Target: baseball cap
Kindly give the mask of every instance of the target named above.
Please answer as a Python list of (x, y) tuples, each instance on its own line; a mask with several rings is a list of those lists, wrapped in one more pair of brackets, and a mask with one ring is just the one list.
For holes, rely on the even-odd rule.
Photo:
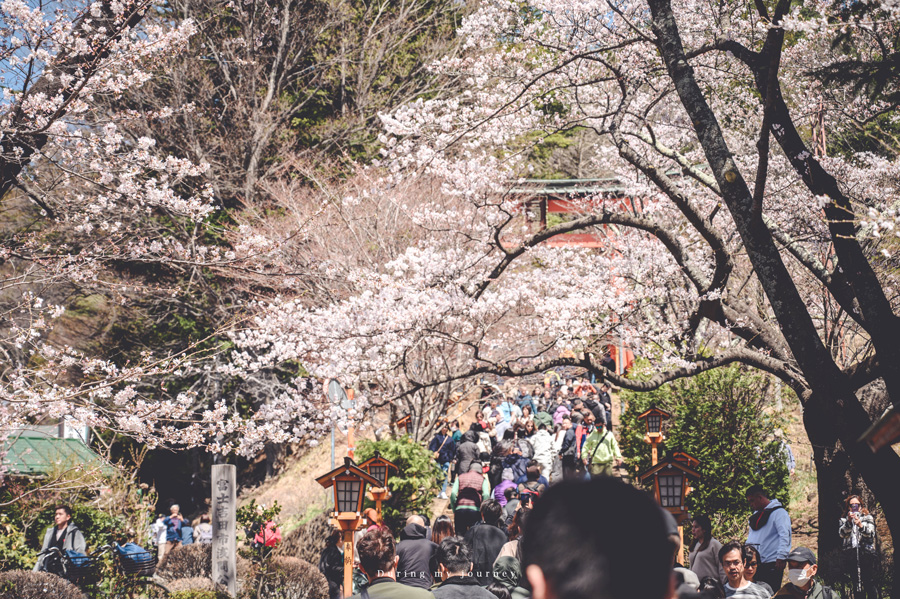
[(803, 547), (796, 547), (791, 551), (787, 557), (787, 561), (794, 561), (800, 563), (816, 564), (816, 558), (814, 553), (810, 549)]

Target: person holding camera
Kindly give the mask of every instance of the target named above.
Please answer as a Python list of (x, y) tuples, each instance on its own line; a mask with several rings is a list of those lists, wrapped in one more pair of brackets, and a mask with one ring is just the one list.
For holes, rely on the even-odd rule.
[(845, 571), (849, 572), (853, 585), (855, 598), (870, 599), (876, 597), (875, 574), (877, 558), (876, 547), (876, 532), (874, 518), (862, 504), (859, 495), (851, 495), (845, 502), (845, 510), (844, 517), (840, 519), (839, 534), (842, 539), (842, 556)]

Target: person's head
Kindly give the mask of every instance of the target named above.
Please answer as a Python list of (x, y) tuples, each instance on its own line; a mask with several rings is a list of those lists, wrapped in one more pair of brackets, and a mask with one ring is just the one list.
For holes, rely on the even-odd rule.
[(57, 527), (61, 528), (65, 528), (68, 524), (72, 516), (70, 507), (67, 505), (60, 505), (55, 507), (54, 521)]
[(518, 497), (518, 492), (516, 486), (511, 486), (506, 488), (503, 492), (505, 498), (507, 502)]
[(480, 510), (482, 519), (485, 524), (493, 525), (497, 525), (502, 515), (502, 508), (498, 502), (494, 500), (483, 501)]
[(751, 545), (744, 545), (742, 549), (742, 556), (744, 569), (743, 572), (743, 578), (748, 581), (753, 582), (759, 566), (761, 563), (761, 558), (759, 552), (755, 546)]
[(377, 511), (373, 508), (369, 507), (371, 508), (367, 508), (363, 511), (363, 515), (366, 519), (369, 525), (377, 525), (378, 521)]
[(493, 582), (485, 588), (486, 590), (494, 595), (498, 599), (511, 599), (511, 594), (509, 590), (503, 585), (497, 582)]
[(525, 405), (522, 409), (523, 416), (526, 417), (530, 416), (532, 414), (532, 410), (530, 405)]
[(177, 504), (172, 504), (170, 507), (170, 513), (172, 516), (176, 515), (180, 513), (180, 506)]
[(536, 481), (540, 478), (541, 474), (541, 468), (539, 464), (536, 460), (531, 460), (526, 468), (526, 476), (527, 480), (532, 481)]
[(584, 419), (584, 424), (589, 427), (594, 425), (595, 421), (595, 417), (593, 413), (589, 412), (585, 414)]
[(793, 585), (804, 590), (808, 590), (813, 582), (813, 578), (817, 572), (817, 566), (815, 554), (807, 548), (803, 547), (796, 547), (787, 555), (787, 562), (788, 578)]
[(746, 498), (752, 510), (757, 511), (764, 509), (770, 501), (763, 487), (759, 485), (753, 485), (746, 490)]
[(565, 481), (549, 488), (541, 497), (528, 517), (527, 528), (520, 542), (525, 573), (532, 587), (534, 599), (632, 599), (634, 595), (634, 571), (640, 568), (642, 599), (663, 599), (671, 595), (673, 555), (661, 509), (649, 495), (613, 477), (604, 477), (586, 481)]
[(202, 516), (201, 514), (200, 522), (203, 523), (207, 523), (211, 522), (211, 519), (209, 514), (203, 514)]
[(410, 515), (406, 521), (406, 526), (411, 524), (420, 526), (424, 528), (425, 526), (425, 522), (423, 518), (419, 515)]
[(479, 462), (472, 462), (469, 469), (470, 472), (478, 472), (479, 474), (483, 474), (483, 467), (481, 463)]
[(510, 556), (498, 556), (493, 565), (492, 572), (493, 582), (501, 585), (511, 592), (519, 585), (522, 578), (522, 566), (518, 558)]
[(862, 503), (860, 496), (856, 495), (850, 495), (845, 501), (845, 518), (850, 514), (867, 515), (869, 512)]
[(342, 533), (338, 530), (332, 530), (328, 536), (327, 541), (327, 545), (333, 545), (340, 546), (342, 538)]
[(452, 519), (446, 515), (441, 515), (436, 519), (432, 528), (432, 541), (437, 544), (440, 544), (445, 538), (454, 536), (455, 531)]
[(436, 552), (436, 557), (441, 575), (443, 581), (452, 576), (464, 576), (468, 574), (472, 567), (472, 557), (469, 547), (462, 537), (455, 536), (451, 536), (442, 540)]
[(395, 543), (394, 538), (390, 532), (382, 528), (377, 528), (366, 532), (357, 544), (357, 551), (359, 555), (360, 567), (370, 580), (382, 576), (394, 578), (397, 559), (395, 552)]
[(526, 521), (530, 514), (531, 508), (523, 508), (515, 511), (513, 519), (507, 530), (508, 534), (508, 539), (511, 541), (520, 538), (524, 531)]
[(711, 530), (711, 522), (708, 516), (704, 515), (698, 515), (693, 518), (691, 527), (692, 539), (691, 548), (699, 544), (704, 547), (708, 546), (709, 542), (712, 537)]
[(726, 596), (723, 584), (718, 579), (708, 576), (701, 579), (699, 585), (698, 592), (711, 599), (725, 599)]
[(733, 588), (737, 588), (742, 584), (743, 572), (743, 567), (742, 544), (735, 542), (729, 542), (720, 549), (718, 556), (724, 570), (729, 583)]
[(567, 415), (563, 417), (562, 422), (562, 427), (565, 431), (570, 429), (572, 425), (572, 421), (570, 416), (568, 415)]
[(605, 392), (609, 392), (610, 388), (611, 388), (609, 384), (605, 382), (600, 385), (600, 389)]
[(450, 432), (450, 428), (448, 424), (443, 424), (440, 430), (441, 434), (445, 436), (449, 434)]

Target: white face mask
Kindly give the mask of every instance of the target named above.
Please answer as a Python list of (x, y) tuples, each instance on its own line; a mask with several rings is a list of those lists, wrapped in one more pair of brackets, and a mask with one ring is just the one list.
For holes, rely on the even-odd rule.
[(802, 587), (806, 585), (812, 577), (807, 574), (807, 567), (805, 566), (800, 569), (788, 569), (788, 576), (791, 583), (798, 587)]

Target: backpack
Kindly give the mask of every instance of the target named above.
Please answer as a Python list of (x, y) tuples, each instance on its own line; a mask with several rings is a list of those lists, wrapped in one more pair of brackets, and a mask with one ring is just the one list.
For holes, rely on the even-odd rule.
[(523, 483), (524, 487), (519, 493), (520, 502), (524, 496), (529, 495), (531, 496), (531, 499), (536, 499), (540, 497), (540, 493), (537, 489), (542, 485), (536, 481), (527, 481), (529, 482)]
[(156, 563), (155, 556), (138, 545), (132, 542), (121, 545), (116, 545), (116, 550), (121, 561), (122, 566), (126, 574), (147, 575), (152, 575), (155, 569)]

